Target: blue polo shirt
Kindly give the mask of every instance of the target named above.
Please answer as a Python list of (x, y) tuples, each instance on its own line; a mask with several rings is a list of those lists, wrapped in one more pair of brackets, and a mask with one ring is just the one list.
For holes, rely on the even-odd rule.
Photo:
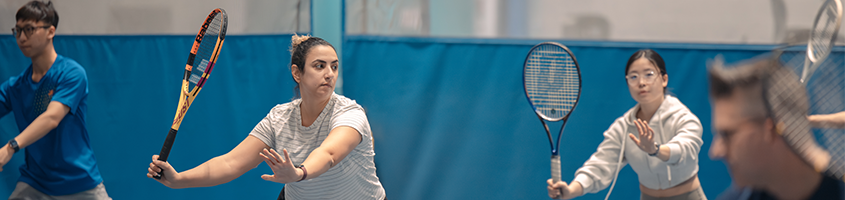
[(91, 147), (86, 125), (88, 82), (85, 70), (74, 60), (58, 55), (51, 67), (39, 82), (32, 81), (32, 64), (20, 74), (10, 78), (0, 86), (0, 117), (12, 112), (19, 130), (23, 131), (39, 116), (46, 111), (48, 104), (53, 101), (60, 102), (71, 109), (56, 127), (43, 137), (24, 149), (25, 164), (20, 167), (21, 176), (19, 180), (48, 195), (64, 195), (76, 193), (94, 188), (102, 181), (93, 151)]

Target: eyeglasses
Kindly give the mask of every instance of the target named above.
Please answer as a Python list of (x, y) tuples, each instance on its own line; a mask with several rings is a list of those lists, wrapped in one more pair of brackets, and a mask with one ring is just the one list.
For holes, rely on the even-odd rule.
[(13, 34), (16, 38), (19, 37), (20, 37), (21, 33), (23, 33), (28, 37), (32, 36), (31, 35), (36, 29), (41, 28), (48, 28), (52, 26), (50, 25), (44, 25), (46, 26), (41, 26), (33, 27), (29, 26), (22, 28), (20, 28), (16, 27), (11, 29)]
[(749, 131), (747, 128), (752, 125), (757, 126), (761, 126), (768, 118), (764, 116), (759, 116), (757, 117), (753, 117), (740, 120), (735, 127), (729, 130), (714, 130), (714, 136), (722, 140), (722, 142), (726, 142), (730, 140), (732, 136), (736, 135), (738, 133), (745, 133)]
[(646, 84), (650, 84), (654, 82), (654, 81), (658, 76), (655, 71), (649, 70), (647, 72), (646, 70), (643, 74), (635, 73), (630, 73), (626, 75), (626, 79), (629, 85), (638, 85), (642, 81)]

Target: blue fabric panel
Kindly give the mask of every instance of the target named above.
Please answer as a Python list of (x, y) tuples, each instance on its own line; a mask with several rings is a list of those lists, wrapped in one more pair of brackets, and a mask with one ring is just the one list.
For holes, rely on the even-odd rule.
[[(344, 46), (345, 94), (365, 107), (374, 133), (378, 171), (390, 199), (547, 199), (546, 181), (550, 176), (550, 148), (541, 124), (526, 100), (522, 83), (522, 66), (527, 53), (538, 40), (448, 39), (363, 36), (348, 36)], [(763, 45), (678, 44), (571, 41), (557, 41), (571, 48), (580, 64), (583, 84), (580, 100), (568, 122), (561, 141), (563, 179), (568, 182), (574, 178), (574, 172), (589, 158), (603, 138), (602, 134), (614, 120), (635, 105), (624, 79), (624, 68), (629, 56), (640, 48), (654, 48), (666, 61), (670, 90), (700, 118), (705, 129), (703, 138), (705, 143), (700, 153), (700, 178), (706, 194), (712, 199), (730, 184), (730, 178), (723, 163), (710, 160), (707, 153), (712, 137), (710, 130), (710, 109), (707, 91), (706, 62), (720, 54), (730, 63), (765, 53), (774, 46)], [(634, 171), (627, 167), (622, 170), (611, 199), (626, 199), (639, 198), (638, 180)], [(603, 199), (607, 189), (597, 194), (589, 194), (580, 199)], [(557, 132), (562, 123), (550, 123), (550, 130)]]
[[(233, 181), (216, 187), (175, 190), (167, 188), (144, 175), (153, 154), (158, 154), (175, 114), (185, 65), (194, 36), (57, 36), (54, 42), (57, 53), (76, 60), (87, 70), (89, 80), (88, 123), (91, 142), (108, 192), (114, 199), (147, 199), (151, 197), (164, 197), (168, 199), (274, 199), (284, 185), (261, 180), (260, 175), (273, 173), (264, 163)], [(241, 142), (274, 105), (287, 102), (292, 98), (294, 85), (288, 67), (290, 60), (289, 48), (290, 35), (264, 35), (260, 36), (227, 36), (217, 64), (207, 83), (189, 110), (182, 124), (169, 161), (179, 171), (187, 170), (213, 157), (224, 154)], [(0, 77), (4, 82), (9, 77), (18, 74), (30, 64), (30, 60), (23, 56), (11, 36), (0, 36)], [(0, 197), (8, 196), (14, 188), (19, 173), (17, 167), (23, 163), (23, 154), (18, 153), (0, 175)], [(4, 141), (18, 134), (12, 118), (8, 114), (0, 125), (0, 140)]]

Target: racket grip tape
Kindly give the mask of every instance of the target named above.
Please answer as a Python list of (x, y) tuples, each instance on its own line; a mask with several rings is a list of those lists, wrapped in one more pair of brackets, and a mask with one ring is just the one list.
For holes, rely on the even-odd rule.
[[(171, 148), (175, 140), (176, 134), (177, 134), (177, 130), (171, 128), (162, 147), (161, 151), (159, 155), (158, 160), (163, 161), (167, 161), (167, 159), (171, 150)], [(163, 173), (163, 168), (162, 171), (156, 176), (153, 177), (160, 180)]]
[(558, 155), (552, 155), (551, 160), (551, 166), (552, 178), (554, 183), (561, 181), (561, 173), (560, 160), (560, 156)]

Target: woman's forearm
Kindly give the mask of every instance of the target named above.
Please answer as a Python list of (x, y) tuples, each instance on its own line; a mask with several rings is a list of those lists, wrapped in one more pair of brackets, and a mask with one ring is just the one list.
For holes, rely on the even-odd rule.
[(565, 199), (570, 199), (582, 196), (584, 192), (583, 191), (583, 187), (580, 182), (576, 181), (572, 181), (568, 187), (569, 191), (569, 194), (563, 197)]
[(671, 152), (669, 147), (665, 145), (660, 145), (659, 150), (658, 154), (657, 152), (657, 157), (661, 160), (665, 162), (666, 161), (668, 161), (671, 155)]
[(812, 115), (808, 117), (809, 120), (812, 126), (816, 127), (825, 128), (845, 128), (845, 111), (837, 113), (829, 114)]
[(332, 153), (324, 148), (318, 148), (311, 152), (311, 153), (303, 164), (306, 168), (307, 172), (307, 176), (306, 179), (309, 179), (318, 177), (329, 170), (332, 167), (342, 160), (343, 157), (335, 159), (336, 155), (332, 155)]
[(341, 126), (332, 130), (328, 137), (324, 141), (321, 146), (312, 151), (303, 163), (307, 171), (306, 179), (316, 178), (327, 171), (332, 167), (336, 165), (352, 152), (357, 145), (361, 142), (362, 138), (360, 134), (353, 128), (345, 126)]
[(213, 158), (194, 168), (179, 173), (174, 181), (173, 188), (210, 187), (229, 182), (233, 180), (248, 171), (250, 169), (239, 169), (235, 168), (226, 160), (225, 155)]

